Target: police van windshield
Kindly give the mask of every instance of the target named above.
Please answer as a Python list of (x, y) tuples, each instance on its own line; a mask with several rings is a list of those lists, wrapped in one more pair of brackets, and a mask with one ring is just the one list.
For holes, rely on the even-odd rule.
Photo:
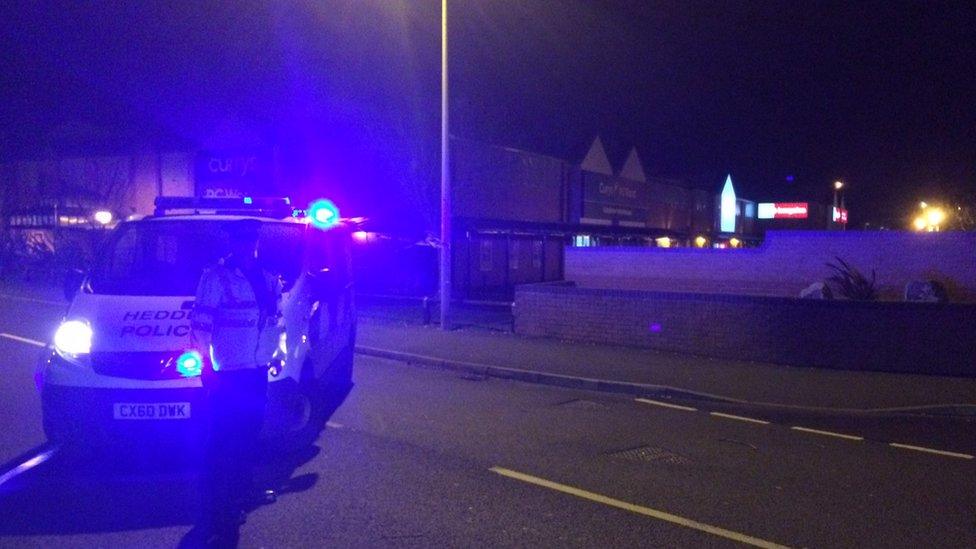
[[(155, 220), (125, 224), (118, 228), (97, 260), (91, 279), (92, 290), (98, 294), (129, 295), (168, 295), (191, 296), (195, 294), (198, 281), (204, 268), (220, 259), (228, 250), (225, 228), (232, 220)], [(300, 274), (304, 225), (268, 221), (261, 225), (258, 248), (259, 264), (269, 272), (282, 277), (287, 287)]]

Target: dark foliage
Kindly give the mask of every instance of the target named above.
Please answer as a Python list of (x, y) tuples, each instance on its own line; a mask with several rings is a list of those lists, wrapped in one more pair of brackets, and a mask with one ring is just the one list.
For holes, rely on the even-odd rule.
[(853, 300), (872, 301), (877, 301), (876, 272), (872, 269), (870, 281), (859, 271), (840, 258), (836, 257), (837, 264), (829, 262), (825, 264), (836, 272), (826, 280), (835, 284), (843, 297)]

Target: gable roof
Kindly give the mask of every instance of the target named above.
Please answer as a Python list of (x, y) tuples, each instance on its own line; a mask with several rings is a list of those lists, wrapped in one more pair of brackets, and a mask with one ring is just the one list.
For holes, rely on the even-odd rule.
[(602, 142), (598, 135), (592, 143), (587, 153), (580, 164), (581, 170), (613, 176), (613, 171)]

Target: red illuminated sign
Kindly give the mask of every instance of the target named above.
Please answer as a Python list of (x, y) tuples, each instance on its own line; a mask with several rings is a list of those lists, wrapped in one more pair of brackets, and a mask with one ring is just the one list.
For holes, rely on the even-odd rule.
[(845, 225), (848, 221), (848, 211), (845, 209), (833, 207), (832, 214), (832, 221), (840, 223)]
[(759, 219), (806, 219), (808, 216), (808, 203), (759, 203), (757, 212)]

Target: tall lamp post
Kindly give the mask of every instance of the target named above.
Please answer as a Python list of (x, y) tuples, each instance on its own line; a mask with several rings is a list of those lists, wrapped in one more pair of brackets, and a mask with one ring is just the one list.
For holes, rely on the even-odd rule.
[(451, 256), (451, 188), (449, 154), (448, 63), (448, 0), (441, 0), (441, 152), (440, 159), (441, 163), (440, 238), (441, 242), (439, 258), (440, 325), (442, 330), (450, 329), (448, 317), (450, 310), (452, 273)]
[[(844, 188), (844, 184), (842, 181), (836, 180), (833, 185), (834, 192), (833, 197), (833, 204), (834, 210), (832, 213), (832, 217), (835, 215), (841, 215), (840, 211), (844, 209), (844, 199), (842, 195), (839, 202), (839, 197), (840, 191)], [(841, 230), (846, 230), (846, 223), (842, 223), (843, 229)]]

